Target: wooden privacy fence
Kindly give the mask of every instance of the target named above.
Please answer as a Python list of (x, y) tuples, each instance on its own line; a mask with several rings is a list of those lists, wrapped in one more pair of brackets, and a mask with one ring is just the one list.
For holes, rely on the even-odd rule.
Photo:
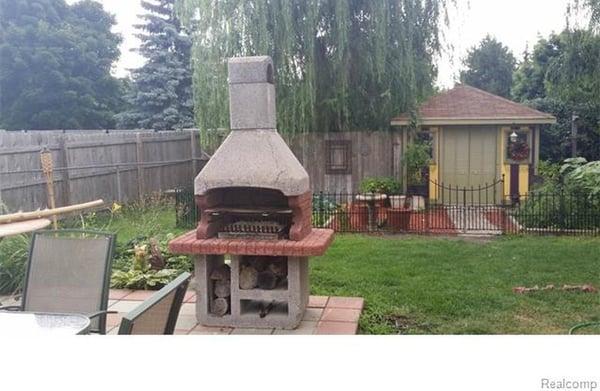
[(190, 186), (207, 159), (200, 148), (197, 130), (179, 131), (38, 131), (16, 132), (0, 131), (0, 200), (10, 211), (42, 208), (47, 206), (47, 192), (40, 162), (40, 151), (46, 147), (52, 155), (54, 166), (54, 184), (57, 207), (101, 198), (107, 201), (127, 202), (141, 198), (145, 195), (182, 186)]

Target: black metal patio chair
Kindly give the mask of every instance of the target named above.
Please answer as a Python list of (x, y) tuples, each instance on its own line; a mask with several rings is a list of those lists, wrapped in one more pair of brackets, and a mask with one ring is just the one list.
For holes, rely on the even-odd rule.
[(179, 313), (181, 308), (191, 275), (190, 273), (184, 272), (170, 283), (165, 286), (137, 307), (124, 316), (120, 324), (118, 334), (123, 335), (154, 335), (173, 334)]
[(78, 230), (59, 230), (57, 231), (40, 231), (33, 234), (23, 292), (20, 305), (0, 307), (1, 310), (55, 313), (78, 313), (88, 316), (91, 320), (90, 332), (105, 334), (109, 289), (112, 261), (114, 253), (115, 235), (107, 233)]

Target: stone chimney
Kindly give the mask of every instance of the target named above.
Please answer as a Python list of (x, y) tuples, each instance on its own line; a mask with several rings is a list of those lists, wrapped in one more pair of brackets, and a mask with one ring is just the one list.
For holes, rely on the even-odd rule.
[(266, 56), (233, 58), (229, 60), (228, 65), (230, 103), (230, 125), (232, 131), (195, 179), (195, 195), (203, 195), (212, 189), (232, 187), (253, 187), (280, 191), (286, 196), (297, 196), (310, 191), (308, 174), (276, 130), (276, 100), (272, 59)]

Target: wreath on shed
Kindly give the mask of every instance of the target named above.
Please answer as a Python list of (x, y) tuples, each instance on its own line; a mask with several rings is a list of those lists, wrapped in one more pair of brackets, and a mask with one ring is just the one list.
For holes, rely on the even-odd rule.
[(510, 159), (515, 161), (519, 161), (528, 160), (530, 153), (530, 148), (526, 140), (518, 140), (509, 144), (509, 151), (508, 149)]

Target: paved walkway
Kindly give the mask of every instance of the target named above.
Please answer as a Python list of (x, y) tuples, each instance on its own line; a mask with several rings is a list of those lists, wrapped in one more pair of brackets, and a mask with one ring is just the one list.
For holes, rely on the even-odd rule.
[[(196, 296), (194, 291), (189, 290), (185, 296), (176, 327), (175, 334), (199, 335), (204, 334), (252, 334), (256, 335), (271, 334), (289, 335), (332, 334), (352, 335), (358, 332), (358, 321), (364, 305), (364, 300), (360, 298), (316, 296), (310, 296), (309, 304), (302, 321), (297, 329), (293, 330), (262, 329), (217, 327), (207, 327), (198, 325), (195, 314), (195, 308)], [(117, 334), (122, 315), (136, 307), (144, 300), (154, 293), (153, 291), (110, 290), (109, 299), (109, 309), (118, 311), (118, 314), (109, 314), (107, 321), (107, 334)]]
[(446, 207), (447, 213), (451, 220), (456, 230), (460, 233), (465, 233), (477, 235), (502, 235), (502, 229), (490, 221), (487, 217), (487, 213), (496, 209), (495, 208), (481, 205), (483, 206), (450, 206)]

